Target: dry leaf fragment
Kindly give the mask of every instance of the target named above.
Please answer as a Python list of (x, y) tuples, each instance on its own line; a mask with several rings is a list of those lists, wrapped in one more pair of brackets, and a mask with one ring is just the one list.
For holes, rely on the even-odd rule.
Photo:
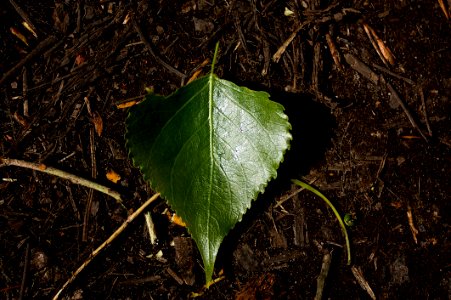
[(125, 17), (122, 23), (124, 25), (126, 25), (130, 20), (130, 13), (128, 13)]
[(171, 218), (171, 222), (175, 224), (180, 226), (185, 227), (187, 226), (185, 222), (182, 219), (182, 218), (174, 213)]
[(77, 66), (85, 62), (85, 60), (86, 60), (84, 56), (80, 54), (78, 54), (75, 59), (75, 63)]
[(123, 109), (131, 107), (138, 103), (138, 101), (136, 100), (132, 100), (134, 101), (130, 101), (118, 104), (115, 106), (119, 109)]
[(116, 184), (121, 178), (121, 176), (113, 170), (109, 170), (106, 174), (106, 178), (110, 181)]
[(98, 112), (94, 111), (92, 113), (92, 121), (94, 125), (96, 132), (99, 135), (97, 136), (101, 136), (101, 135), (103, 131), (103, 121), (101, 117)]
[(370, 27), (367, 23), (363, 22), (362, 21), (363, 27), (364, 29), (373, 46), (381, 59), (386, 66), (389, 62), (389, 64), (394, 66), (395, 62), (394, 56), (391, 51), (385, 44), (378, 36), (374, 29)]
[(202, 71), (200, 68), (199, 70), (195, 71), (191, 77), (189, 79), (187, 83), (188, 84), (192, 82), (193, 81), (198, 78), (198, 77)]
[(66, 10), (65, 5), (66, 4), (60, 3), (55, 3), (55, 7), (52, 15), (54, 22), (54, 27), (58, 30), (63, 33), (66, 33), (68, 28), (69, 22), (69, 15)]
[(451, 16), (450, 9), (450, 8), (447, 2), (443, 0), (438, 0), (440, 7), (442, 10), (447, 20), (449, 20)]
[(23, 21), (22, 24), (24, 27), (25, 28), (32, 33), (35, 38), (39, 37), (38, 36), (37, 34), (29, 24), (25, 21)]
[(28, 126), (28, 121), (16, 111), (13, 115), (13, 117), (21, 126), (26, 127)]
[(412, 210), (409, 204), (407, 207), (407, 214), (409, 226), (414, 240), (415, 244), (418, 244), (417, 236), (419, 232), (416, 228), (414, 224)]
[(25, 36), (17, 29), (13, 27), (10, 27), (10, 32), (19, 39), (26, 45), (29, 46), (28, 42)]
[(330, 34), (328, 33), (326, 33), (326, 39), (330, 52), (335, 64), (336, 64), (337, 68), (341, 71), (343, 70), (343, 67), (340, 60), (340, 55)]

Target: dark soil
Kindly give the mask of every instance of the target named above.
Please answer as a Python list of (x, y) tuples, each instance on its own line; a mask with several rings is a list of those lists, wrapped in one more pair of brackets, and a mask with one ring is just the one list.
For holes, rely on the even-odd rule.
[[(130, 211), (135, 210), (153, 193), (128, 158), (124, 140), (126, 109), (117, 109), (117, 104), (143, 98), (147, 86), (159, 93), (169, 94), (185, 83), (197, 69), (207, 74), (210, 66), (201, 67), (203, 62), (212, 57), (215, 43), (219, 41), (221, 48), (216, 70), (221, 77), (252, 88), (270, 92), (273, 100), (283, 104), (293, 126), (293, 142), (278, 175), (224, 242), (216, 266), (216, 278), (222, 271), (224, 279), (213, 285), (199, 297), (207, 299), (314, 299), (324, 254), (331, 253), (332, 260), (323, 295), (325, 299), (371, 299), (370, 294), (362, 288), (352, 270), (358, 270), (378, 299), (451, 299), (450, 227), (451, 159), (451, 71), (450, 24), (437, 1), (314, 1), (235, 0), (225, 1), (52, 1), (25, 1), (13, 0), (0, 3), (0, 156), (45, 164), (94, 180), (124, 194), (124, 204)], [(127, 218), (127, 213), (109, 197), (62, 179), (24, 168), (4, 166), (0, 168), (0, 299), (50, 298), (101, 243), (107, 239)], [(201, 292), (204, 281), (200, 256), (184, 228), (169, 221), (166, 202), (160, 200), (150, 207), (158, 235), (158, 244), (151, 245), (142, 215), (91, 263), (62, 294), (68, 299), (187, 299), (192, 292)], [(343, 235), (333, 213), (320, 199), (305, 191), (292, 195), (298, 189), (290, 184), (290, 178), (303, 178), (327, 195), (342, 214), (351, 213), (358, 219), (350, 229), (352, 248), (352, 268), (346, 264)], [(371, 26), (395, 57), (395, 65), (384, 66), (365, 32), (363, 22)], [(373, 82), (359, 72), (359, 66), (344, 61), (351, 54), (363, 62), (377, 75)], [(306, 22), (276, 64), (271, 57), (302, 22)], [(418, 125), (415, 129), (380, 75), (394, 88)], [(326, 37), (328, 33), (335, 44), (341, 60), (342, 71), (334, 61)], [(22, 26), (24, 16), (35, 27), (37, 38)], [(111, 169), (122, 177), (116, 184), (107, 180), (106, 175)], [(103, 121), (103, 133), (97, 134), (93, 124)], [(11, 27), (25, 36), (27, 44), (11, 32)], [(390, 70), (394, 76), (377, 68), (375, 64)], [(283, 15), (286, 8), (294, 13), (290, 16)], [(143, 43), (138, 27), (148, 44)], [(85, 210), (90, 198), (93, 205)], [(86, 210), (90, 221), (84, 222)]]

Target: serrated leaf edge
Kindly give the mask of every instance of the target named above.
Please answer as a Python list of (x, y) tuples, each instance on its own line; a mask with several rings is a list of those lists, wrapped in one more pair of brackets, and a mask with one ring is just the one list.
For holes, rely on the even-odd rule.
[[(240, 216), (227, 233), (222, 239), (220, 245), (221, 245), (224, 239), (235, 227), (240, 221), (241, 223), (243, 217), (258, 197), (259, 194), (263, 194), (265, 189), (271, 181), (277, 178), (277, 171), (281, 163), (283, 163), (285, 154), (290, 148), (290, 143), (292, 140), (292, 136), (290, 132), (292, 128), (287, 115), (284, 112), (283, 106), (276, 102), (282, 109), (277, 111), (277, 115), (286, 121), (287, 126), (284, 140), (285, 144), (284, 150), (279, 153), (279, 157), (277, 159), (277, 163), (273, 164), (269, 170), (269, 176), (265, 183), (259, 185), (252, 191), (253, 195), (244, 210), (240, 212)], [(138, 168), (143, 175), (144, 180), (148, 182), (152, 190), (160, 192), (161, 196), (160, 197), (166, 200), (177, 215), (181, 216), (185, 214), (181, 213), (176, 209), (172, 208), (171, 201), (165, 193), (159, 191), (159, 188), (143, 170), (143, 166), (140, 166), (136, 161), (132, 153), (129, 141), (129, 137), (128, 125), (131, 114), (130, 111), (126, 119), (126, 131), (125, 135), (128, 154), (132, 161), (133, 165)], [(220, 80), (213, 72), (196, 80), (197, 81), (209, 76), (209, 127), (213, 128), (213, 120), (212, 116), (213, 112), (213, 105), (211, 100), (213, 96), (213, 80)], [(212, 135), (214, 130), (210, 129), (210, 182), (212, 182), (214, 163), (213, 144), (212, 146), (213, 139)], [(189, 234), (192, 236), (189, 223), (186, 228)], [(211, 279), (211, 275), (207, 274), (206, 275), (207, 284)], [(164, 96), (164, 98), (171, 98), (178, 90), (176, 91), (168, 96)], [(268, 99), (271, 101), (270, 96), (267, 92), (262, 91), (258, 91), (266, 94)], [(210, 196), (211, 194), (213, 185), (210, 183)], [(215, 253), (214, 264), (216, 263), (217, 252)], [(208, 212), (210, 213), (211, 209), (209, 207)], [(241, 88), (245, 88), (249, 90), (248, 88), (239, 86)], [(212, 203), (209, 200), (209, 205)]]

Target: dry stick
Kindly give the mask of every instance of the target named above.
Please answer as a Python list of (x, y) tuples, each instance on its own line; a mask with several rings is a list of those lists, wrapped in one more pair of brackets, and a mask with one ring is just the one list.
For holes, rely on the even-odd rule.
[(155, 53), (151, 44), (147, 38), (144, 35), (135, 19), (134, 21), (133, 19), (133, 25), (140, 38), (145, 45), (148, 51), (157, 61), (157, 62), (163, 66), (169, 71), (173, 73), (183, 79), (187, 76), (183, 73), (179, 71), (167, 63)]
[(331, 55), (335, 64), (339, 70), (339, 71), (343, 71), (343, 67), (341, 63), (340, 56), (339, 52), (336, 46), (334, 41), (331, 36), (330, 33), (326, 33), (326, 41), (328, 45)]
[(346, 61), (351, 67), (353, 69), (369, 80), (374, 84), (377, 85), (379, 81), (379, 76), (371, 70), (368, 66), (353, 55), (349, 53), (343, 54)]
[(433, 134), (432, 131), (429, 121), (426, 106), (424, 93), (422, 88), (420, 86), (419, 90), (420, 98), (422, 102), (423, 113), (425, 120), (426, 125), (428, 130), (429, 135), (432, 137)]
[[(92, 202), (94, 194), (93, 190), (91, 188), (89, 191), (88, 198), (85, 210), (84, 218), (83, 223), (82, 237), (82, 241), (85, 242), (88, 240), (89, 222), (90, 215), (92, 206)], [(90, 129), (90, 142), (91, 164), (91, 176), (95, 179), (97, 175), (96, 164), (95, 151), (95, 147), (94, 132), (95, 130), (92, 126)]]
[(56, 176), (71, 181), (72, 183), (81, 185), (98, 191), (108, 195), (114, 198), (118, 203), (122, 205), (122, 200), (121, 195), (117, 192), (107, 187), (101, 185), (92, 181), (88, 180), (67, 172), (51, 167), (49, 167), (43, 164), (34, 163), (16, 159), (4, 158), (0, 157), (0, 167), (7, 166), (14, 166), (21, 167), (38, 171)]
[(279, 48), (274, 55), (273, 54), (272, 60), (277, 63), (280, 59), (283, 54), (286, 50), (286, 49), (294, 39), (300, 30), (305, 26), (311, 22), (312, 21), (305, 21), (299, 25), (289, 37)]
[(14, 0), (9, 0), (9, 1), (16, 11), (22, 18), (25, 22), (26, 21), (33, 31), (37, 34), (38, 31), (37, 30), (33, 23), (32, 24), (31, 20), (26, 12), (22, 10)]
[(16, 64), (16, 65), (6, 72), (0, 80), (0, 86), (7, 79), (11, 76), (18, 70), (21, 68), (32, 59), (36, 56), (42, 53), (47, 47), (51, 45), (57, 41), (55, 36), (50, 36), (37, 45), (35, 49), (29, 53), (29, 54)]
[(373, 32), (369, 26), (369, 25), (362, 21), (364, 30), (365, 31), (373, 47), (382, 61), (386, 66), (389, 66), (388, 62), (385, 58), (380, 49), (375, 39), (375, 37), (373, 34)]
[(160, 196), (160, 194), (156, 193), (149, 199), (131, 215), (127, 219), (111, 236), (96, 249), (94, 250), (88, 258), (72, 275), (64, 284), (58, 291), (53, 298), (53, 300), (57, 300), (66, 287), (73, 282), (79, 273), (84, 270), (95, 257), (107, 246), (112, 243), (112, 242), (119, 234), (123, 232), (130, 223), (148, 206)]
[(29, 260), (30, 248), (30, 243), (28, 240), (27, 245), (25, 251), (25, 260), (23, 269), (22, 280), (20, 289), (19, 300), (22, 300), (24, 297), (26, 284), (27, 280), (27, 276), (29, 267), (29, 263), (30, 259)]
[(374, 63), (372, 63), (372, 66), (380, 71), (381, 71), (398, 79), (402, 80), (411, 85), (415, 85), (415, 83), (414, 81), (410, 79), (397, 74), (382, 66), (378, 65)]
[(428, 140), (419, 127), (416, 122), (412, 115), (409, 111), (407, 107), (401, 99), (396, 91), (390, 83), (386, 81), (383, 75), (378, 75), (374, 72), (364, 63), (350, 53), (346, 53), (344, 56), (346, 61), (351, 67), (376, 85), (380, 82), (385, 84), (390, 91), (397, 102), (399, 103), (411, 124), (420, 134), (425, 141), (428, 142)]
[(352, 266), (351, 268), (352, 272), (355, 277), (357, 281), (361, 287), (363, 289), (367, 292), (371, 299), (375, 300), (377, 299), (372, 289), (369, 284), (364, 277), (364, 276), (360, 268), (355, 266)]
[(426, 142), (428, 142), (427, 138), (423, 133), (417, 124), (415, 120), (410, 112), (407, 107), (401, 99), (396, 91), (393, 87), (389, 82), (385, 81), (385, 78), (381, 75), (380, 77), (382, 82), (385, 83), (388, 88), (397, 102), (399, 103), (411, 124), (419, 133)]
[(23, 82), (23, 115), (28, 118), (29, 116), (29, 112), (28, 93), (28, 74), (27, 69), (28, 68), (24, 67), (22, 76)]
[(331, 263), (331, 255), (327, 250), (323, 257), (321, 269), (320, 273), (317, 278), (317, 285), (316, 294), (314, 299), (317, 300), (321, 300), (322, 298), (326, 279), (329, 272), (330, 267)]

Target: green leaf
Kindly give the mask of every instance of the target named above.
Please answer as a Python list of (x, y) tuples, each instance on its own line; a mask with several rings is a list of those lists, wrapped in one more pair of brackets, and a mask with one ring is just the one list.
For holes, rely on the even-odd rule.
[(267, 93), (254, 91), (219, 78), (212, 73), (181, 88), (168, 97), (151, 94), (140, 104), (131, 108), (127, 121), (127, 146), (135, 165), (140, 167), (145, 179), (150, 182), (152, 188), (160, 193), (183, 220), (196, 243), (203, 259), (207, 284), (211, 281), (215, 261), (221, 242), (228, 233), (242, 217), (258, 194), (263, 192), (268, 181), (276, 176), (276, 171), (291, 140), (289, 131), (291, 127), (281, 105), (270, 100)]

